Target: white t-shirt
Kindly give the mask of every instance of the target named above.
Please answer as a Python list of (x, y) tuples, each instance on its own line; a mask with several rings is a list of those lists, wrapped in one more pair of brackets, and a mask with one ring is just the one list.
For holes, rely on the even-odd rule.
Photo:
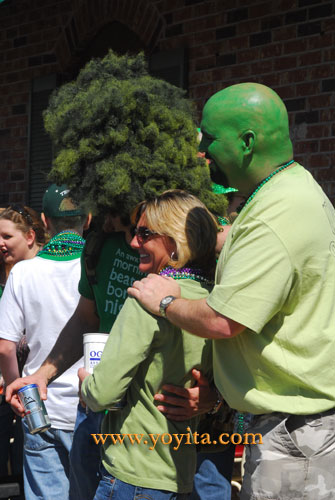
[[(80, 259), (57, 261), (37, 257), (17, 263), (11, 271), (0, 303), (0, 337), (18, 343), (25, 329), (28, 346), (30, 350), (23, 372), (24, 376), (32, 374), (38, 369), (52, 349), (61, 331), (75, 310), (79, 301), (78, 284), (80, 276)], [(78, 382), (77, 371), (79, 367), (84, 366), (82, 358), (62, 375), (49, 385), (47, 397), (45, 404), (53, 427), (58, 429), (73, 430), (75, 421), (78, 401)]]

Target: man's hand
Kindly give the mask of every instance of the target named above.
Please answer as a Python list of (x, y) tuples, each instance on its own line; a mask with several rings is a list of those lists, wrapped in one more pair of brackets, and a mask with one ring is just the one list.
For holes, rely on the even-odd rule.
[(88, 376), (91, 374), (84, 368), (82, 366), (80, 369), (79, 367), (77, 374), (78, 374), (79, 382), (78, 397), (79, 395), (80, 404), (85, 408), (86, 408), (86, 404), (82, 398), (81, 392), (81, 388), (83, 380)]
[(47, 385), (48, 381), (46, 377), (41, 374), (37, 372), (34, 374), (29, 376), (18, 378), (11, 383), (7, 388), (6, 393), (6, 401), (11, 405), (14, 412), (22, 417), (24, 416), (24, 408), (18, 396), (18, 390), (27, 385), (32, 384), (37, 384), (39, 389), (40, 396), (42, 400), (47, 400)]
[(165, 414), (167, 418), (177, 421), (182, 421), (210, 411), (216, 403), (217, 398), (217, 394), (215, 390), (211, 388), (205, 376), (198, 369), (192, 369), (192, 376), (196, 381), (196, 385), (192, 388), (188, 389), (172, 385), (164, 385), (162, 389), (170, 393), (175, 394), (175, 396), (160, 393), (155, 395), (154, 399), (161, 403), (166, 403), (173, 406), (167, 406), (161, 405), (157, 406), (158, 410)]
[(176, 280), (169, 277), (165, 277), (154, 274), (150, 274), (140, 281), (135, 281), (132, 286), (132, 287), (127, 290), (129, 295), (136, 298), (141, 304), (144, 307), (150, 312), (156, 315), (160, 315), (159, 308), (161, 300), (168, 295), (172, 295), (180, 299), (180, 288)]

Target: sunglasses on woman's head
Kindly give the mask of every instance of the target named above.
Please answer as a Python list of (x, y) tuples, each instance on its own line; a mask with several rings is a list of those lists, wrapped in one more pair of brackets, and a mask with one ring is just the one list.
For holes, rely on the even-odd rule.
[(30, 226), (33, 226), (33, 221), (30, 214), (27, 211), (24, 207), (24, 206), (17, 204), (13, 205), (12, 204), (9, 208), (22, 216)]
[(148, 239), (157, 234), (157, 233), (152, 232), (151, 230), (144, 226), (134, 227), (133, 233), (138, 239), (140, 241), (145, 243)]

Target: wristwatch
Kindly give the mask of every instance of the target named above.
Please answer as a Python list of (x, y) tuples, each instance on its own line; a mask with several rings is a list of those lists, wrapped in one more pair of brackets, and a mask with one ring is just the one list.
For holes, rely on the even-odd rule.
[(161, 300), (159, 308), (159, 311), (162, 317), (166, 318), (166, 310), (167, 308), (177, 297), (170, 295), (168, 295)]

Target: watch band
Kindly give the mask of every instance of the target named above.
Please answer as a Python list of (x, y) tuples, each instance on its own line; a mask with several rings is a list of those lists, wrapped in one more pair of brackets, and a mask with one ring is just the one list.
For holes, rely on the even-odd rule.
[(166, 318), (166, 310), (168, 307), (177, 297), (170, 295), (163, 298), (160, 303), (159, 310), (160, 313), (162, 317)]

